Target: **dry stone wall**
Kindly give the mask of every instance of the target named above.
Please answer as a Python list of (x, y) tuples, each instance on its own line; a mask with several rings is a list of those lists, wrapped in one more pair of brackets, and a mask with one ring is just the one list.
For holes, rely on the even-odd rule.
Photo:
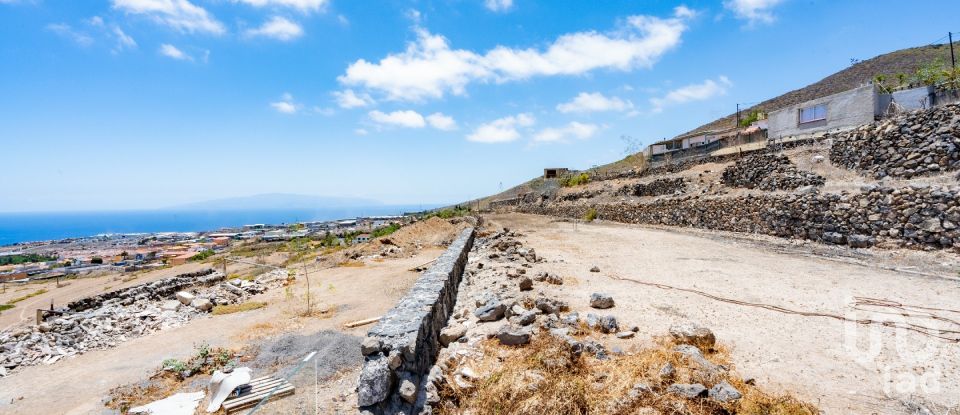
[(368, 334), (362, 345), (365, 361), (358, 383), (358, 405), (364, 413), (381, 414), (415, 414), (421, 411), (426, 400), (425, 384), (430, 370), (440, 349), (439, 336), (453, 310), (457, 296), (457, 292), (474, 238), (475, 232), (474, 227), (463, 231), (429, 269), (422, 274), (406, 296), (401, 299), (397, 305), (382, 317), (380, 321)]
[(722, 172), (722, 180), (728, 186), (752, 189), (754, 188), (767, 191), (790, 190), (805, 186), (822, 186), (825, 182), (824, 178), (814, 173), (798, 170), (788, 157), (781, 154), (761, 153), (742, 158)]
[(686, 189), (686, 180), (682, 178), (673, 178), (671, 179), (657, 179), (649, 183), (641, 183), (623, 186), (615, 193), (618, 195), (641, 196), (650, 196), (669, 195), (681, 193)]
[(574, 218), (581, 218), (590, 207), (597, 209), (599, 219), (628, 223), (685, 226), (707, 229), (765, 234), (789, 238), (805, 239), (838, 244), (845, 243), (855, 247), (866, 247), (881, 241), (893, 241), (909, 247), (960, 250), (960, 188), (914, 186), (898, 188), (870, 186), (855, 194), (825, 194), (815, 193), (717, 198), (690, 197), (662, 200), (645, 204), (616, 203), (592, 205), (553, 204), (523, 205), (518, 208), (522, 212)]
[(834, 165), (860, 171), (879, 179), (885, 177), (908, 178), (960, 169), (960, 105), (952, 104), (928, 110), (913, 112), (867, 125), (845, 132), (830, 134), (825, 137), (833, 140), (830, 153), (830, 159)]
[(218, 283), (224, 279), (224, 274), (216, 273), (212, 268), (196, 272), (180, 274), (176, 276), (109, 292), (94, 296), (84, 298), (67, 304), (67, 311), (72, 313), (81, 312), (98, 307), (108, 300), (118, 299), (127, 304), (137, 301), (159, 300), (173, 296), (176, 292), (195, 285), (208, 286)]

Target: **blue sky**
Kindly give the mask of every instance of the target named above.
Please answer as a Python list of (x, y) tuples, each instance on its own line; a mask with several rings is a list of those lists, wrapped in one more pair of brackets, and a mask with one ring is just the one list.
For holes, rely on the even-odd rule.
[(905, 7), (897, 1), (747, 0), (710, 1), (436, 0), (347, 1), (343, 0), (0, 0), (0, 175), (3, 179), (0, 211), (53, 211), (156, 208), (207, 199), (268, 193), (290, 193), (371, 198), (388, 203), (449, 203), (491, 194), (538, 175), (545, 166), (585, 168), (623, 158), (623, 134), (645, 143), (680, 133), (735, 110), (735, 104), (759, 101), (814, 82), (849, 65), (851, 58), (865, 59), (888, 51), (930, 43), (957, 28), (958, 1), (928, 2), (924, 7)]

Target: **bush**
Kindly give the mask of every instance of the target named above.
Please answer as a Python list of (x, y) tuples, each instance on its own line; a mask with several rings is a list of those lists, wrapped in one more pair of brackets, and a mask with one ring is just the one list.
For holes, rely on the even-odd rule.
[(598, 214), (595, 208), (589, 208), (586, 212), (583, 217), (583, 220), (587, 222), (591, 222), (596, 219), (596, 218)]
[(395, 232), (400, 229), (401, 225), (395, 223), (387, 226), (381, 227), (374, 230), (371, 234), (371, 238), (377, 238), (389, 235)]
[(11, 309), (15, 307), (15, 305), (11, 304), (0, 304), (0, 312)]
[(564, 177), (559, 180), (561, 186), (566, 187), (573, 187), (587, 184), (590, 180), (590, 177), (588, 173), (582, 173), (578, 174)]
[(13, 265), (25, 263), (32, 263), (52, 261), (58, 259), (54, 256), (50, 256), (31, 253), (33, 254), (18, 254), (14, 255), (0, 256), (0, 265)]
[(191, 261), (201, 261), (206, 259), (215, 254), (216, 253), (212, 250), (204, 250), (190, 258)]

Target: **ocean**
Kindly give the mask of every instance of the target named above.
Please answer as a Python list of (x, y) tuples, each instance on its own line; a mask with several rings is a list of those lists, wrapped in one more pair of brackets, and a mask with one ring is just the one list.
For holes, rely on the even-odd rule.
[(135, 233), (209, 231), (225, 227), (236, 227), (248, 224), (286, 224), (309, 221), (325, 221), (363, 216), (396, 215), (436, 207), (423, 205), (392, 205), (382, 206), (347, 208), (272, 210), (168, 210), (134, 211), (71, 212), (15, 213), (0, 213), (0, 246), (17, 243), (89, 236), (110, 233)]

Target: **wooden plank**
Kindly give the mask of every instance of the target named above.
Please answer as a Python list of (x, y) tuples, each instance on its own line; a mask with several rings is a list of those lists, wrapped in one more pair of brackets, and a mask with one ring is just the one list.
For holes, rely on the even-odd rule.
[[(259, 402), (259, 400), (255, 400), (253, 401), (247, 402), (233, 407), (229, 409), (225, 409), (226, 413), (229, 414), (247, 409), (256, 406)], [(269, 398), (267, 402), (295, 394), (293, 390), (292, 390), (281, 393), (278, 393)]]
[(248, 398), (252, 398), (258, 395), (267, 395), (271, 390), (278, 389), (284, 389), (292, 386), (290, 383), (282, 379), (276, 379), (272, 382), (259, 384), (243, 395), (239, 396), (232, 396), (223, 403), (226, 405), (239, 401), (247, 400)]
[[(242, 407), (246, 404), (255, 404), (264, 398), (270, 395), (268, 390), (254, 395), (247, 395), (235, 400), (224, 402), (223, 406), (228, 412), (235, 409)], [(292, 385), (288, 385), (279, 389), (271, 396), (270, 400), (278, 397), (282, 397), (292, 395), (296, 389)]]
[(379, 317), (370, 318), (347, 323), (343, 325), (346, 328), (352, 328), (361, 326), (369, 324), (376, 322), (380, 320), (382, 316), (377, 316)]

